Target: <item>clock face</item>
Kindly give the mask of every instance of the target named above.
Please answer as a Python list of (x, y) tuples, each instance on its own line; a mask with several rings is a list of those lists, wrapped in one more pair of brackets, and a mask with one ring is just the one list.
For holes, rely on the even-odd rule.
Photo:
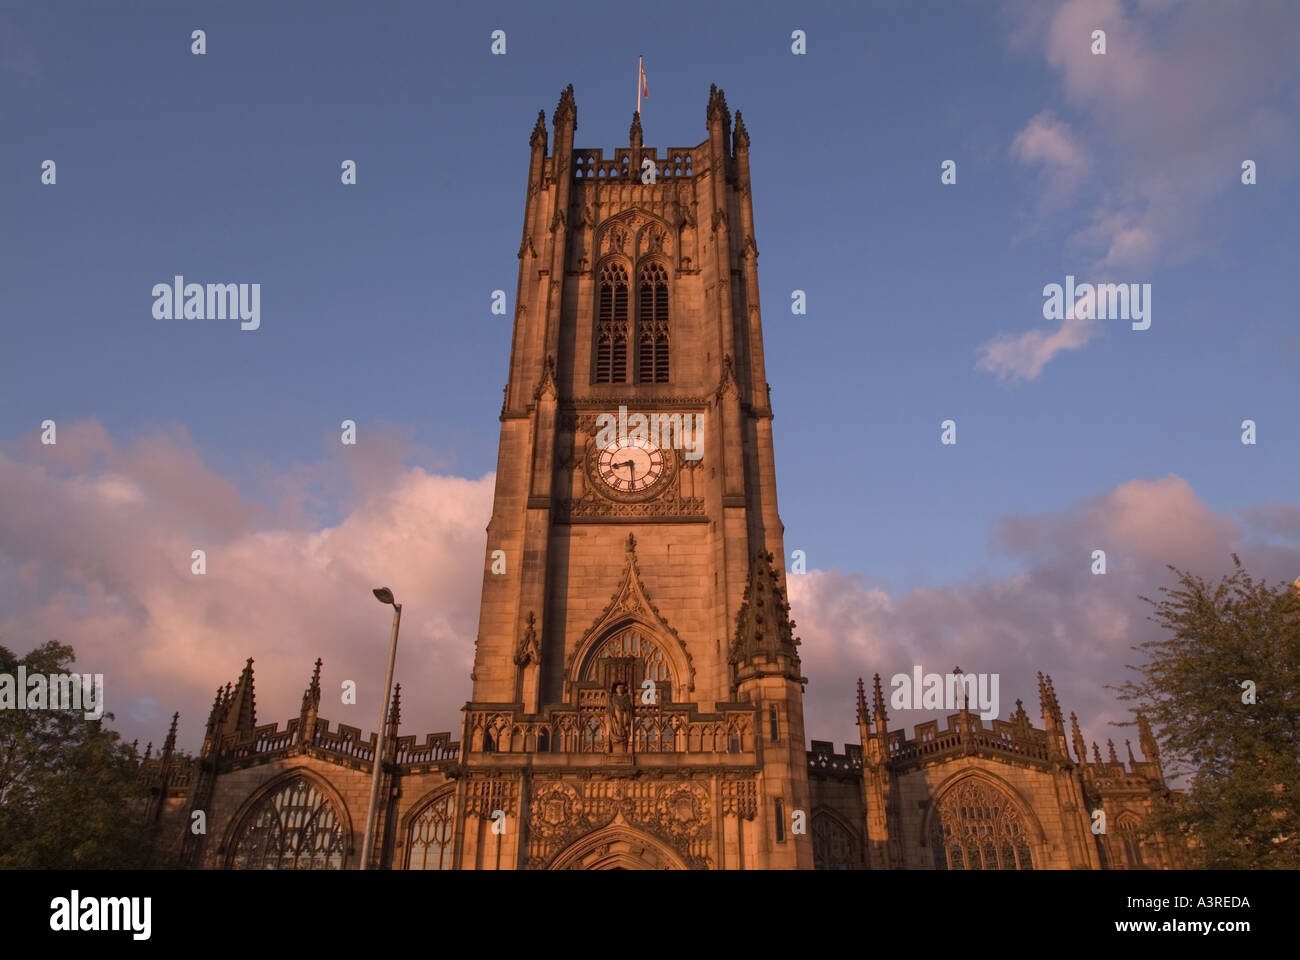
[(664, 451), (643, 438), (625, 437), (614, 441), (599, 451), (595, 466), (597, 476), (609, 489), (620, 494), (638, 494), (650, 490), (666, 475), (667, 465)]

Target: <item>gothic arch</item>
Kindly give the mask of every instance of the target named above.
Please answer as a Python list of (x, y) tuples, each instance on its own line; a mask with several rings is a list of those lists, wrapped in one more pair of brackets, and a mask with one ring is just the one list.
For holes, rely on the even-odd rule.
[(635, 541), (629, 538), (626, 563), (623, 576), (610, 601), (566, 658), (565, 669), (565, 697), (569, 696), (577, 683), (581, 682), (587, 665), (594, 651), (621, 631), (633, 627), (638, 627), (658, 645), (670, 670), (674, 691), (688, 693), (694, 691), (694, 667), (691, 655), (685, 644), (652, 603), (641, 581), (635, 551)]
[[(641, 617), (630, 616), (615, 621), (592, 633), (576, 651), (570, 676), (570, 682), (575, 684), (586, 680), (602, 649), (612, 641), (619, 641), (634, 634), (644, 648), (647, 641), (654, 649), (665, 668), (673, 691), (680, 694), (687, 691), (690, 669), (677, 647), (681, 642), (671, 643), (658, 626)], [(643, 662), (653, 662), (649, 654), (640, 656)], [(662, 678), (649, 676), (657, 680)]]
[(626, 254), (614, 253), (608, 253), (600, 257), (594, 269), (594, 275), (598, 278), (605, 267), (609, 265), (620, 266), (627, 274), (630, 280), (634, 282), (634, 261), (632, 257)]
[(591, 378), (593, 383), (628, 383), (634, 379), (635, 371), (631, 362), (635, 352), (635, 319), (636, 275), (633, 261), (621, 248), (599, 258), (595, 272), (595, 313), (592, 320), (592, 361)]
[[(938, 869), (998, 869), (1042, 869), (1046, 863), (1046, 835), (1032, 807), (1009, 782), (989, 771), (967, 769), (954, 774), (933, 790), (931, 803), (923, 820), (920, 845), (932, 851)], [(950, 850), (951, 836), (945, 829), (942, 811), (947, 808), (952, 812), (950, 799), (962, 801), (960, 826), (970, 832), (957, 834), (959, 850)], [(960, 853), (962, 859), (939, 866), (939, 847), (947, 849), (945, 854)], [(972, 814), (967, 815), (967, 801), (975, 799)], [(983, 865), (990, 859), (994, 860), (993, 868)], [(974, 797), (962, 797), (967, 792), (975, 793)], [(980, 799), (988, 801), (981, 806)]]
[(598, 250), (603, 257), (609, 246), (609, 239), (614, 230), (621, 230), (625, 236), (624, 252), (635, 260), (651, 252), (646, 249), (649, 228), (661, 229), (667, 238), (666, 246), (675, 241), (676, 231), (667, 219), (640, 207), (623, 210), (606, 218), (598, 224), (595, 231)]
[[(811, 833), (813, 841), (815, 869), (858, 869), (863, 867), (861, 839), (859, 833), (838, 813), (828, 806), (820, 805), (813, 810), (811, 820)], [(846, 851), (836, 849), (839, 845), (836, 841), (842, 837), (850, 848)]]
[(234, 862), (242, 834), (252, 815), (259, 811), (263, 803), (291, 785), (295, 780), (302, 779), (319, 793), (324, 803), (332, 809), (341, 841), (341, 859), (338, 869), (347, 869), (348, 858), (354, 853), (352, 823), (347, 806), (338, 790), (319, 774), (303, 765), (283, 771), (251, 792), (228, 822), (218, 853), (222, 858), (222, 864), (225, 869), (235, 869)]
[(550, 869), (581, 869), (585, 870), (618, 869), (659, 870), (684, 870), (688, 868), (680, 856), (668, 845), (646, 833), (622, 823), (616, 822), (581, 837), (559, 852), (551, 862)]
[(1046, 844), (1047, 836), (1033, 807), (1014, 786), (998, 774), (984, 768), (974, 769), (966, 768), (952, 774), (931, 790), (933, 801), (927, 810), (918, 840), (922, 846), (927, 846), (931, 822), (938, 800), (960, 781), (969, 777), (981, 779), (987, 782), (991, 787), (1007, 794), (1019, 807), (1032, 831), (1031, 842), (1035, 844)]
[(1122, 854), (1125, 865), (1131, 868), (1142, 868), (1148, 866), (1144, 855), (1142, 829), (1144, 821), (1141, 815), (1127, 809), (1116, 816), (1112, 846), (1117, 854)]
[[(455, 867), (456, 826), (458, 815), (456, 799), (456, 785), (452, 783), (439, 786), (431, 790), (414, 803), (400, 821), (400, 835), (401, 864), (403, 869), (450, 869)], [(439, 846), (439, 865), (431, 868), (426, 864), (414, 867), (414, 848), (417, 841), (423, 845), (421, 852), (426, 859), (431, 846)], [(430, 831), (432, 825), (426, 815), (443, 804), (447, 804), (445, 830)], [(417, 832), (429, 835), (417, 838)], [(437, 826), (442, 826), (440, 817)]]

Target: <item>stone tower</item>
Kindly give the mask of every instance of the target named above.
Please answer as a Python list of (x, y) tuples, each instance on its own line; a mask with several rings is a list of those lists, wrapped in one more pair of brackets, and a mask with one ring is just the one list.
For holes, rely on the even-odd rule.
[(782, 528), (777, 509), (769, 391), (764, 366), (749, 165), (749, 139), (739, 111), (733, 123), (722, 91), (712, 88), (706, 109), (707, 139), (697, 146), (659, 150), (643, 145), (640, 115), (633, 115), (629, 145), (606, 157), (600, 149), (574, 149), (577, 109), (571, 85), (560, 95), (550, 145), (543, 112), (532, 133), (509, 377), (503, 402), (494, 506), (489, 528), (471, 701), (464, 710), (460, 866), (466, 868), (620, 867), (789, 868), (812, 866), (800, 661), (785, 598)]

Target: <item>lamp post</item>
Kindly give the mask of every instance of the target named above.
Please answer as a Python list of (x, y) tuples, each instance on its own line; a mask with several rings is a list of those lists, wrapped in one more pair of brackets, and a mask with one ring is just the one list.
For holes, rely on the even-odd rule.
[(401, 611), (401, 605), (395, 601), (392, 591), (386, 587), (376, 587), (372, 592), (380, 602), (394, 606), (394, 615), (391, 639), (380, 719), (376, 742), (376, 751), (373, 761), (373, 771), (368, 814), (362, 855), (361, 870), (369, 870), (374, 847), (374, 838), (378, 809), (378, 799), (384, 750), (384, 739), (387, 725)]

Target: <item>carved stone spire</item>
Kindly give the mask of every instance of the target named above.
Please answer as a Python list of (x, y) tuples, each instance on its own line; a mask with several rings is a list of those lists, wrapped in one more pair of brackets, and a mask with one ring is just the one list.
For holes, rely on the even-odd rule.
[(547, 131), (545, 121), (545, 114), (544, 110), (539, 110), (537, 120), (530, 137), (530, 146), (537, 148), (539, 145), (544, 153), (547, 143)]
[(743, 600), (737, 615), (737, 625), (729, 660), (737, 669), (737, 673), (779, 673), (800, 682), (800, 662), (796, 649), (800, 641), (792, 634), (795, 624), (788, 616), (789, 609), (775, 568), (773, 554), (760, 552), (753, 554)]
[(1112, 739), (1108, 739), (1108, 746), (1109, 762), (1116, 765), (1119, 761), (1116, 752), (1114, 744)]
[(1086, 744), (1081, 734), (1076, 715), (1072, 712), (1070, 716), (1072, 733), (1072, 740), (1075, 752), (1080, 763), (1087, 763), (1087, 749)]
[(553, 124), (557, 129), (565, 120), (571, 120), (576, 130), (576, 105), (573, 85), (569, 84), (562, 93), (553, 117)]
[(1092, 744), (1093, 750), (1094, 763), (1100, 766), (1102, 762), (1097, 742), (1094, 740)]
[(741, 111), (737, 110), (735, 114), (735, 128), (733, 136), (733, 143), (736, 150), (748, 149), (750, 143), (750, 139), (743, 121)]
[(304, 692), (300, 712), (298, 732), (299, 742), (305, 744), (314, 742), (314, 737), (321, 695), (320, 676), (322, 661), (319, 657), (315, 662), (313, 674), (308, 686)]
[(712, 125), (715, 121), (721, 123), (725, 128), (730, 126), (730, 112), (727, 107), (724, 92), (718, 88), (715, 84), (711, 84), (710, 91), (710, 96), (706, 112), (706, 123)]
[(207, 734), (213, 734), (221, 724), (222, 716), (222, 707), (224, 702), (223, 693), (223, 688), (219, 685), (216, 690), (216, 694), (212, 705), (207, 723)]
[(873, 679), (873, 718), (877, 733), (883, 735), (887, 734), (887, 716), (885, 699), (882, 690), (881, 677), (877, 672)]
[(860, 676), (857, 681), (856, 715), (857, 721), (860, 725), (866, 721), (869, 717), (865, 700), (864, 685), (862, 678)]
[(1130, 740), (1126, 739), (1125, 741), (1130, 769), (1135, 769), (1137, 761), (1136, 760), (1133, 753)]
[(322, 661), (319, 657), (315, 662), (312, 676), (308, 686), (304, 691), (301, 711), (305, 712), (311, 707), (319, 706), (321, 694), (320, 681), (320, 674)]
[(1059, 702), (1055, 693), (1052, 679), (1050, 675), (1045, 675), (1045, 683), (1047, 696), (1052, 718), (1059, 729), (1063, 730), (1064, 725), (1062, 713)]
[(163, 751), (163, 757), (167, 758), (174, 752), (178, 725), (179, 713), (174, 712), (170, 728), (164, 742)]
[(643, 144), (643, 134), (639, 111), (634, 111), (629, 135), (631, 148), (634, 153), (638, 152)]
[(1019, 734), (1023, 736), (1027, 735), (1031, 725), (1029, 718), (1023, 707), (1023, 701), (1017, 698), (1016, 703), (1017, 708), (1012, 718)]
[(234, 734), (241, 739), (250, 735), (256, 724), (253, 665), (253, 659), (249, 657), (234, 690), (233, 699), (228, 705), (224, 726), (223, 733)]

